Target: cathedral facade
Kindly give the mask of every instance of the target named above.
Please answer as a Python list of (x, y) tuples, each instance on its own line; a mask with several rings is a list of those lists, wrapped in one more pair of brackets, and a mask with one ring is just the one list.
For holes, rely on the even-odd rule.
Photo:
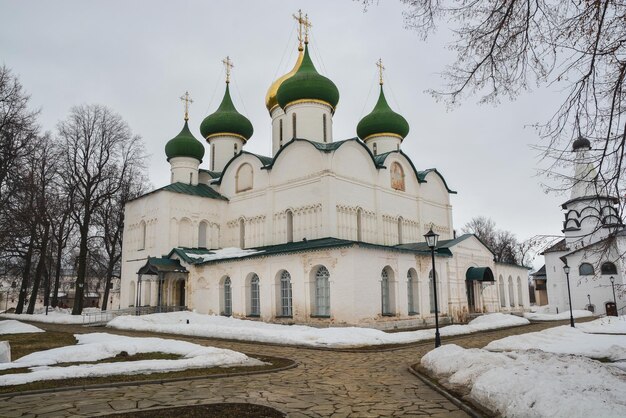
[(126, 204), (121, 287), (122, 306), (185, 306), (198, 312), (289, 323), (366, 325), (376, 327), (419, 326), (430, 322), (435, 312), (431, 252), (423, 236), (431, 229), (440, 236), (435, 252), (435, 275), (440, 315), (459, 322), (472, 313), (523, 310), (529, 306), (526, 267), (495, 263), (493, 253), (474, 235), (455, 236), (449, 195), (455, 193), (438, 170), (418, 168), (402, 150), (402, 143), (409, 133), (409, 125), (403, 117), (391, 109), (385, 98), (381, 66), (380, 93), (374, 109), (356, 126), (357, 137), (339, 140), (333, 138), (333, 118), (340, 94), (335, 84), (316, 70), (304, 38), (294, 68), (271, 85), (265, 98), (272, 126), (272, 157), (257, 155), (244, 150), (254, 131), (251, 122), (236, 110), (229, 92), (229, 59), (225, 91), (220, 107), (201, 122), (200, 134), (208, 146), (208, 169), (199, 167), (205, 158), (205, 146), (191, 132), (186, 114), (182, 131), (164, 146), (171, 169), (171, 183)]

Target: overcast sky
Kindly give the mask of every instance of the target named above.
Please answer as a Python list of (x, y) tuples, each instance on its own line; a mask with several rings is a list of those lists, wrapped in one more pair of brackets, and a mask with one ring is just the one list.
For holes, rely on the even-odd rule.
[[(377, 84), (375, 61), (381, 56), (386, 67), (386, 86), (389, 104), (407, 119), (412, 130), (401, 146), (419, 169), (436, 167), (458, 194), (452, 197), (454, 222), (457, 231), (475, 215), (491, 217), (500, 228), (513, 231), (521, 240), (537, 234), (559, 235), (562, 217), (559, 205), (566, 197), (545, 193), (540, 184), (547, 180), (537, 175), (538, 153), (530, 147), (541, 141), (530, 124), (546, 120), (559, 102), (558, 91), (540, 90), (524, 94), (515, 102), (504, 101), (498, 105), (476, 105), (477, 97), (450, 111), (424, 91), (445, 85), (439, 74), (454, 57), (445, 47), (452, 39), (445, 26), (429, 42), (422, 42), (415, 33), (404, 28), (402, 13), (405, 7), (395, 0), (386, 0), (364, 12), (361, 3), (347, 0), (285, 1), (111, 1), (0, 1), (0, 62), (13, 70), (31, 95), (31, 105), (41, 108), (42, 128), (53, 131), (72, 106), (85, 103), (101, 103), (121, 114), (135, 132), (143, 137), (149, 155), (149, 177), (156, 188), (169, 182), (169, 168), (164, 155), (164, 144), (181, 130), (184, 110), (179, 98), (188, 89), (194, 101), (190, 113), (190, 128), (200, 140), (199, 123), (218, 106), (224, 90), (223, 58), (228, 54), (234, 62), (232, 93), (236, 108), (250, 119), (256, 131), (246, 147), (247, 151), (271, 155), (270, 118), (263, 102), (269, 84), (292, 67), (296, 56), (295, 22), (290, 15), (302, 7), (313, 23), (311, 44), (312, 58), (319, 71), (333, 80), (340, 91), (340, 101), (334, 119), (334, 138), (338, 140), (356, 136), (356, 124), (375, 105)], [(208, 169), (208, 157), (201, 166)]]

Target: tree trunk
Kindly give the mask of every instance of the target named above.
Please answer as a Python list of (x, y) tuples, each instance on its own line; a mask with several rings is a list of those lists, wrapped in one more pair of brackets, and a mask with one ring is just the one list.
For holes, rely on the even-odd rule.
[(102, 307), (102, 311), (107, 310), (109, 295), (113, 272), (116, 263), (112, 263), (110, 259), (107, 267), (104, 293)]
[(22, 275), (22, 281), (18, 298), (18, 302), (15, 313), (20, 314), (23, 312), (27, 292), (29, 284), (29, 279), (32, 260), (33, 253), (34, 249), (35, 233), (34, 228), (31, 228), (30, 240), (27, 251), (24, 261), (24, 269)]
[(29, 304), (27, 310), (27, 314), (33, 314), (37, 299), (42, 276), (45, 268), (47, 249), (49, 238), (49, 224), (46, 224), (43, 236), (42, 237), (40, 254), (36, 269), (35, 274), (32, 291), (30, 298)]
[(63, 249), (61, 245), (57, 242), (56, 263), (55, 269), (54, 288), (53, 295), (51, 303), (51, 306), (56, 308), (58, 305), (58, 295), (60, 280), (60, 276), (62, 260), (62, 253)]
[(86, 268), (88, 248), (88, 238), (89, 226), (91, 214), (86, 210), (82, 225), (80, 228), (80, 239), (77, 276), (75, 289), (74, 306), (73, 305), (72, 315), (78, 315), (82, 314), (84, 302), (84, 289), (86, 272)]

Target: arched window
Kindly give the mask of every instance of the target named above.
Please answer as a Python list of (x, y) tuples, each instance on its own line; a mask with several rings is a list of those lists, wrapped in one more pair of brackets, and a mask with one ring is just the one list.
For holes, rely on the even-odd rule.
[(330, 295), (329, 272), (326, 267), (320, 266), (317, 270), (315, 276), (315, 300), (316, 304), (315, 309), (315, 314), (318, 316), (330, 316)]
[(397, 162), (393, 162), (391, 166), (391, 171), (390, 169), (391, 177), (391, 187), (396, 190), (403, 191), (405, 190), (405, 180), (404, 171), (401, 165)]
[(522, 282), (520, 277), (517, 278), (518, 296), (518, 306), (520, 306), (520, 307), (524, 305), (523, 298), (523, 291)]
[(213, 144), (211, 144), (211, 170), (215, 170), (215, 145)]
[(398, 230), (398, 244), (402, 244), (403, 242), (403, 219), (404, 218), (400, 217), (398, 219), (398, 226), (397, 224)]
[(373, 146), (373, 153), (376, 157), (377, 153), (377, 143), (374, 143)]
[(238, 149), (238, 147), (236, 143), (232, 144), (234, 145), (234, 155), (237, 155)]
[(506, 303), (505, 288), (504, 280), (502, 276), (499, 276), (499, 286), (500, 306), (503, 307), (507, 307)]
[(297, 126), (296, 128), (297, 122), (297, 118), (296, 113), (293, 113), (292, 116), (292, 130), (293, 138), (296, 138), (297, 136)]
[(146, 224), (143, 220), (140, 224), (139, 233), (140, 233), (138, 250), (144, 250), (146, 247)]
[(287, 233), (287, 242), (293, 242), (293, 214), (291, 210), (288, 210), (286, 213)]
[(509, 299), (510, 305), (511, 307), (515, 307), (514, 287), (513, 281), (512, 277), (509, 276), (508, 280), (509, 294)]
[(292, 317), (292, 289), (291, 278), (290, 273), (286, 271), (282, 271), (280, 278), (280, 289), (281, 311), (281, 316), (286, 317)]
[(389, 278), (388, 273), (386, 268), (381, 271), (381, 296), (382, 314), (387, 315), (391, 314), (390, 303), (390, 289)]
[(579, 275), (594, 275), (595, 272), (593, 266), (589, 263), (581, 263), (579, 267)]
[(283, 119), (280, 119), (279, 122), (279, 146), (282, 147), (283, 143)]
[(408, 307), (408, 311), (409, 315), (415, 314), (419, 314), (419, 288), (417, 280), (417, 276), (414, 269), (410, 269), (407, 273), (407, 287)]
[[(434, 289), (433, 276), (433, 272), (434, 271), (430, 270), (429, 275), (429, 285), (430, 307), (430, 313), (435, 313), (435, 298)], [(438, 300), (438, 304), (440, 307), (440, 300)], [(440, 290), (442, 289), (438, 288), (438, 292), (442, 291)], [(438, 312), (440, 312), (440, 309), (438, 309)]]
[(208, 225), (206, 222), (202, 221), (199, 225), (198, 238), (198, 247), (203, 248), (207, 248), (207, 231)]
[(223, 284), (223, 304), (222, 315), (227, 316), (232, 316), (232, 297), (231, 280), (229, 277), (225, 277)]
[(236, 192), (241, 192), (253, 189), (253, 169), (251, 165), (247, 163), (243, 163), (238, 169), (236, 173)]
[(323, 141), (326, 142), (327, 142), (327, 118), (326, 114), (323, 114)]
[(253, 274), (250, 280), (250, 307), (249, 316), (260, 316), (260, 299), (259, 278), (257, 274)]
[(359, 207), (359, 209), (357, 209), (357, 227), (356, 225), (357, 231), (357, 241), (361, 242), (362, 240), (362, 211)]
[(606, 262), (601, 265), (601, 275), (617, 274), (617, 269), (614, 263), (610, 262)]
[(241, 249), (245, 248), (245, 221), (242, 217), (239, 222), (239, 235), (240, 233), (239, 240), (240, 247)]

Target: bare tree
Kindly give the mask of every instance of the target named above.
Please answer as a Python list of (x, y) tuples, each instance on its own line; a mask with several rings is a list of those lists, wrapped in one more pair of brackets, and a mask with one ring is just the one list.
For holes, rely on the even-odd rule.
[(116, 273), (119, 275), (122, 252), (122, 246), (124, 222), (124, 209), (126, 202), (145, 193), (148, 187), (148, 182), (141, 169), (143, 166), (136, 165), (129, 170), (122, 186), (117, 193), (109, 197), (103, 205), (96, 211), (95, 218), (95, 224), (99, 231), (98, 237), (100, 241), (102, 249), (102, 260), (104, 275), (104, 293), (102, 306), (102, 310), (106, 310), (108, 305), (109, 294), (113, 278)]
[[(589, 1), (527, 0), (460, 1), (430, 0), (401, 0), (407, 8), (404, 14), (406, 26), (426, 38), (443, 23), (451, 30), (454, 38), (450, 48), (455, 52), (456, 60), (443, 71), (445, 87), (431, 90), (432, 95), (454, 105), (469, 96), (478, 96), (481, 103), (496, 102), (502, 98), (512, 99), (535, 86), (552, 85), (563, 92), (563, 100), (546, 122), (536, 125), (543, 139), (541, 147), (546, 157), (545, 175), (562, 180), (557, 188), (571, 187), (570, 175), (572, 159), (571, 144), (581, 135), (592, 142), (596, 174), (593, 181), (619, 200), (619, 215), (624, 218), (626, 177), (626, 93), (624, 89), (626, 76), (626, 0)], [(375, 1), (362, 0), (366, 7)]]
[(72, 314), (76, 315), (81, 313), (83, 308), (88, 255), (88, 241), (92, 235), (94, 213), (123, 187), (125, 179), (129, 172), (136, 164), (140, 164), (143, 155), (140, 138), (132, 133), (129, 126), (119, 115), (101, 105), (83, 105), (72, 109), (67, 119), (58, 124), (58, 135), (65, 152), (61, 174), (66, 187), (73, 191), (72, 217), (77, 226), (79, 239), (77, 276), (75, 290), (75, 300)]
[(462, 229), (462, 233), (473, 233), (491, 249), (494, 254), (494, 261), (499, 262), (517, 264), (521, 264), (522, 260), (519, 259), (517, 249), (519, 244), (515, 235), (511, 232), (497, 229), (494, 221), (483, 216), (478, 216), (470, 220)]

